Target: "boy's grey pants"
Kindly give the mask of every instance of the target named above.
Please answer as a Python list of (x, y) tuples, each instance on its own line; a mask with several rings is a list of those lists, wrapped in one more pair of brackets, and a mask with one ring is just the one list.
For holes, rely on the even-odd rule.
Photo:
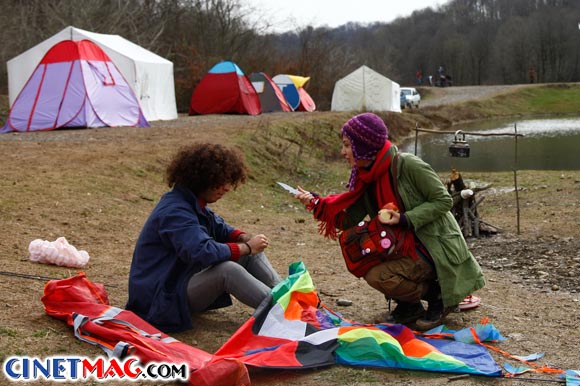
[(189, 305), (191, 312), (200, 312), (205, 310), (220, 296), (227, 293), (233, 296), (243, 303), (256, 309), (265, 297), (270, 293), (270, 289), (281, 281), (279, 276), (270, 263), (265, 254), (262, 252), (254, 255), (241, 256), (238, 262), (228, 261), (209, 267), (193, 275), (188, 283), (187, 292)]

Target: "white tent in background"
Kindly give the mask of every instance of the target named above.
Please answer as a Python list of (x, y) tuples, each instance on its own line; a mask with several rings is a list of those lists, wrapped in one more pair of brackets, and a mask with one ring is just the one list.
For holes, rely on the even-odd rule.
[(386, 111), (401, 112), (400, 103), (400, 85), (366, 66), (363, 65), (353, 72), (349, 74), (335, 83), (331, 105), (331, 111)]
[(90, 40), (99, 46), (110, 58), (119, 70), (136, 95), (144, 115), (148, 121), (177, 119), (177, 112), (174, 86), (173, 63), (118, 35), (97, 34), (70, 26), (7, 62), (9, 94), (10, 105), (12, 106), (16, 98), (47, 51), (57, 43), (64, 40)]

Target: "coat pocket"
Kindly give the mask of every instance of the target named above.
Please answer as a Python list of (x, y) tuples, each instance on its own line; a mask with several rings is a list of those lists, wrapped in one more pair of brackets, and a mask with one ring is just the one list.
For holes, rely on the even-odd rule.
[(181, 311), (182, 306), (180, 303), (181, 300), (176, 291), (167, 291), (166, 289), (161, 288), (156, 293), (151, 307), (147, 316), (147, 321), (163, 331), (168, 330), (168, 331), (177, 329), (187, 321), (184, 317), (182, 310)]
[(458, 233), (449, 233), (451, 234), (439, 235), (438, 237), (440, 246), (442, 251), (450, 262), (458, 265), (463, 263), (470, 258), (466, 244), (464, 239), (462, 235)]

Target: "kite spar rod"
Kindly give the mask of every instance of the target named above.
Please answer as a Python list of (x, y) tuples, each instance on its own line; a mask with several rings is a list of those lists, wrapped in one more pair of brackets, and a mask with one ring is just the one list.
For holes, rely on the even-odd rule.
[(29, 274), (25, 274), (13, 272), (4, 271), (0, 271), (1, 275), (17, 277), (24, 278), (39, 280), (59, 280), (62, 278), (48, 277), (42, 276)]
[[(565, 384), (566, 382), (564, 379), (560, 380), (549, 379), (537, 378), (518, 378), (505, 376), (502, 378), (507, 379), (519, 381), (524, 381), (541, 382), (558, 383)], [(470, 377), (470, 374), (460, 374), (462, 375), (453, 376), (448, 378), (448, 382), (453, 382), (453, 381), (465, 379)]]
[(542, 382), (555, 383), (566, 384), (566, 380), (564, 379), (560, 380), (556, 379), (552, 379), (532, 378), (522, 378), (508, 377), (504, 377), (504, 379), (507, 379), (519, 381), (523, 381)]
[[(63, 278), (49, 277), (30, 274), (26, 274), (14, 272), (4, 271), (0, 271), (0, 275), (8, 276), (38, 280), (44, 281), (55, 280), (63, 280)], [(107, 287), (117, 287), (116, 285), (106, 284), (104, 285)]]

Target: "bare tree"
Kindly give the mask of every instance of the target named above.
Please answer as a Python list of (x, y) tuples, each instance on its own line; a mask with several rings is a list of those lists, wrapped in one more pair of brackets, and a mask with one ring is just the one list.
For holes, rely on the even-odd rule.
[(281, 34), (267, 33), (268, 19), (254, 17), (257, 11), (240, 0), (0, 0), (0, 22), (3, 27), (0, 31), (0, 92), (7, 93), (6, 61), (26, 50), (69, 25), (99, 33), (120, 35), (172, 61), (179, 109), (186, 110), (192, 90), (210, 67), (222, 59), (235, 60), (246, 72), (263, 71), (270, 74), (287, 73), (311, 76), (307, 89), (321, 109), (329, 107), (334, 83), (361, 65), (365, 64), (401, 84), (415, 82), (415, 71), (422, 70), (425, 75), (434, 74), (439, 66), (443, 65), (456, 84), (525, 83), (530, 66), (537, 69), (539, 81), (554, 82), (580, 79), (580, 2), (576, 0), (452, 0), (443, 5), (414, 12), (410, 17), (400, 18), (390, 23), (361, 24), (349, 23), (337, 28), (299, 28), (295, 31)]

